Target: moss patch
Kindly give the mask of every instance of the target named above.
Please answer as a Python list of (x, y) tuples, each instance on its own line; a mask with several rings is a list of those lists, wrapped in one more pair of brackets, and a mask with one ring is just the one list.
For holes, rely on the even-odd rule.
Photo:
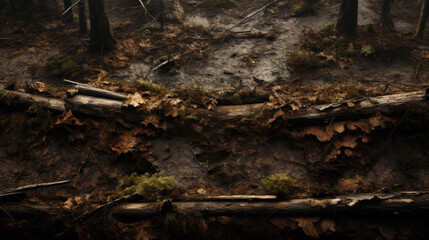
[(269, 194), (274, 194), (281, 198), (285, 198), (292, 194), (293, 192), (296, 188), (296, 181), (292, 177), (287, 174), (273, 174), (262, 179), (262, 182), (266, 190)]
[(294, 70), (303, 69), (314, 68), (319, 66), (320, 64), (318, 56), (313, 52), (311, 51), (305, 50), (302, 50), (298, 51), (293, 51), (289, 53), (288, 66), (289, 66)]
[(293, 8), (292, 12), (293, 16), (297, 16), (296, 17), (305, 15), (309, 13), (309, 4), (305, 2), (298, 2)]
[(61, 57), (59, 57), (52, 59), (48, 62), (46, 67), (47, 67), (48, 74), (51, 76), (65, 76), (70, 75), (72, 70), (77, 64), (74, 60), (69, 57), (65, 56)]
[(162, 84), (153, 83), (142, 79), (137, 79), (135, 82), (136, 87), (141, 90), (147, 90), (153, 92), (158, 93), (162, 92), (166, 90), (165, 86)]
[(142, 197), (143, 201), (149, 202), (156, 201), (162, 197), (171, 195), (172, 191), (177, 188), (177, 183), (175, 179), (171, 176), (165, 177), (160, 176), (159, 174), (155, 174), (151, 176), (148, 174), (142, 175), (138, 175), (134, 173), (122, 179), (116, 190), (117, 194), (122, 196), (129, 195), (137, 195)]

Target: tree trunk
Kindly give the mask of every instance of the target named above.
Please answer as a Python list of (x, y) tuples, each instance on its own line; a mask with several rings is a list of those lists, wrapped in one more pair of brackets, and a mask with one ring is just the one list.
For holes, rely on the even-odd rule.
[[(65, 15), (65, 21), (68, 22), (73, 22), (73, 12), (71, 8)], [(66, 0), (62, 1), (64, 2), (64, 9), (66, 10), (70, 8), (72, 4), (71, 1), (72, 0)]]
[(14, 0), (10, 0), (10, 3), (12, 12), (15, 12), (16, 10), (14, 2)]
[(80, 33), (85, 34), (87, 33), (87, 22), (85, 8), (85, 2), (82, 0), (78, 3), (79, 25), (79, 27)]
[(339, 32), (352, 36), (356, 35), (357, 29), (358, 0), (342, 0), (341, 3), (338, 19), (337, 23), (336, 28)]
[(392, 20), (391, 13), (391, 6), (394, 1), (395, 0), (383, 0), (382, 10), (381, 21), (381, 25), (383, 30), (390, 32), (395, 32), (395, 28), (394, 24)]
[(89, 9), (90, 15), (90, 23), (91, 27), (90, 34), (90, 51), (95, 52), (102, 53), (107, 52), (113, 49), (116, 42), (116, 40), (113, 35), (111, 31), (109, 22), (104, 10), (104, 0), (88, 0)]
[(429, 12), (429, 0), (424, 0), (422, 4), (421, 12), (418, 24), (416, 33), (417, 37), (423, 38), (423, 33), (425, 28), (426, 22)]

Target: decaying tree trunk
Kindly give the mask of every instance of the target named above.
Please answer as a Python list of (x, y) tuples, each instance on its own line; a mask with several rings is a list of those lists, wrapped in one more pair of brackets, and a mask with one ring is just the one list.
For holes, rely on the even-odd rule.
[(357, 31), (358, 9), (358, 0), (342, 0), (340, 5), (339, 14), (337, 22), (336, 29), (340, 32), (350, 36), (352, 36), (356, 35)]
[[(73, 22), (73, 11), (70, 9), (65, 15), (65, 21), (68, 22)], [(63, 1), (65, 10), (69, 9), (71, 6), (72, 5), (71, 0), (65, 0)]]
[[(429, 194), (416, 192), (399, 192), (401, 193), (383, 194), (376, 194), (372, 193), (347, 196), (341, 196), (329, 199), (318, 199), (310, 198), (285, 201), (267, 202), (231, 202), (227, 201), (223, 202), (173, 202), (172, 205), (178, 212), (197, 212), (205, 216), (262, 216), (267, 217), (280, 216), (284, 217), (301, 216), (353, 215), (358, 216), (370, 216), (387, 217), (391, 216), (408, 217), (424, 216), (429, 213)], [(112, 214), (116, 217), (122, 220), (134, 219), (135, 220), (153, 217), (159, 215), (159, 203), (129, 203), (112, 208)]]
[(427, 19), (429, 14), (429, 0), (423, 0), (420, 16), (416, 32), (416, 36), (422, 38), (426, 24)]
[(85, 10), (85, 2), (82, 0), (78, 3), (79, 25), (79, 29), (80, 33), (85, 34), (86, 34), (88, 29), (87, 28), (87, 20)]
[(88, 0), (90, 19), (91, 30), (90, 31), (90, 48), (89, 46), (90, 51), (100, 53), (104, 53), (113, 50), (115, 45), (116, 41), (111, 30), (110, 25), (105, 13), (104, 6), (104, 0)]
[[(354, 216), (386, 218), (398, 217), (402, 219), (421, 217), (425, 217), (429, 212), (429, 193), (425, 192), (410, 191), (384, 194), (374, 193), (340, 196), (334, 198), (324, 199), (309, 198), (288, 200), (289, 201), (266, 201), (242, 202), (232, 201), (172, 202), (172, 210), (183, 213), (199, 213), (203, 216), (207, 217), (212, 216), (239, 216), (246, 217), (253, 216), (272, 217), (276, 216), (287, 217), (347, 216), (354, 215)], [(161, 215), (160, 203), (153, 202), (151, 203), (124, 203), (110, 209), (113, 216), (121, 220), (128, 221), (137, 221), (142, 219), (155, 217)], [(16, 204), (0, 203), (0, 207), (4, 211), (0, 211), (0, 218), (29, 218), (42, 215), (57, 213), (64, 213), (62, 209), (39, 204)], [(94, 209), (100, 209), (100, 206)]]
[[(409, 109), (410, 104), (421, 103), (426, 101), (426, 90), (389, 95), (346, 101), (338, 103), (318, 105), (296, 111), (291, 116), (286, 119), (287, 123), (295, 125), (305, 125), (328, 124), (334, 119), (337, 121), (342, 121), (370, 116), (376, 113), (380, 113), (388, 115), (400, 114)], [(147, 114), (129, 109), (123, 108), (124, 101), (80, 95), (79, 94), (65, 100), (53, 98), (48, 98), (36, 95), (8, 90), (0, 90), (0, 101), (10, 105), (28, 107), (34, 104), (38, 104), (42, 108), (58, 112), (62, 112), (69, 108), (74, 112), (97, 117), (121, 117), (131, 122), (142, 122), (147, 116)], [(255, 104), (250, 104), (226, 106), (218, 106), (213, 110), (188, 108), (186, 113), (207, 119), (214, 119), (218, 121), (231, 121), (254, 117), (269, 106), (265, 103), (259, 103)]]
[(383, 0), (382, 10), (381, 19), (381, 23), (382, 29), (389, 32), (393, 32), (395, 31), (395, 27), (391, 16), (391, 6), (394, 1), (395, 0)]

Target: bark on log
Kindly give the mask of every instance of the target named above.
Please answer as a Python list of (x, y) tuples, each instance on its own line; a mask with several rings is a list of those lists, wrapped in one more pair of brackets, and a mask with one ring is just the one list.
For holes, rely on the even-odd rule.
[(201, 201), (239, 201), (243, 202), (262, 201), (270, 201), (277, 200), (277, 196), (275, 195), (221, 195), (217, 196), (205, 196), (197, 198), (196, 200)]
[[(380, 216), (387, 217), (396, 215), (402, 218), (409, 217), (424, 216), (429, 213), (429, 193), (409, 192), (400, 192), (402, 193), (384, 194), (364, 194), (348, 196), (344, 196), (328, 199), (317, 199), (311, 198), (272, 202), (172, 202), (175, 209), (180, 212), (198, 212), (205, 216), (261, 216), (265, 217), (272, 216), (286, 216), (290, 217), (297, 216), (354, 215), (365, 216)], [(119, 219), (124, 220), (134, 220), (148, 218), (159, 215), (158, 211), (159, 207), (157, 203), (129, 203), (120, 205), (111, 209), (113, 215)]]
[(4, 218), (5, 219), (26, 219), (45, 216), (51, 214), (59, 214), (64, 212), (62, 209), (50, 207), (51, 206), (40, 204), (22, 204), (4, 203), (0, 203), (0, 219)]
[[(374, 218), (374, 217), (387, 218), (396, 216), (402, 219), (421, 217), (426, 217), (429, 212), (429, 192), (424, 192), (410, 191), (385, 194), (373, 193), (341, 196), (327, 199), (317, 199), (313, 198), (295, 199), (286, 201), (258, 202), (217, 201), (211, 202), (173, 202), (172, 205), (176, 211), (183, 212), (200, 212), (204, 217), (213, 216), (235, 216), (250, 217), (254, 216), (269, 217), (279, 216), (283, 217), (326, 216), (333, 216), (350, 215)], [(112, 215), (121, 220), (128, 221), (134, 221), (159, 216), (161, 213), (160, 203), (124, 203), (110, 209)], [(49, 214), (57, 214), (64, 213), (63, 209), (48, 206), (39, 204), (20, 204), (0, 203), (0, 207), (4, 211), (0, 211), (0, 218), (29, 218)]]
[[(388, 115), (392, 115), (404, 112), (409, 108), (410, 104), (417, 102), (424, 102), (426, 97), (426, 90), (420, 91), (374, 97), (357, 100), (351, 100), (338, 103), (319, 105), (296, 111), (286, 121), (291, 124), (296, 125), (325, 124), (334, 121), (355, 119), (365, 117), (377, 113), (382, 113)], [(28, 107), (34, 104), (38, 104), (45, 109), (62, 112), (69, 108), (74, 112), (97, 117), (120, 117), (132, 122), (141, 122), (146, 118), (147, 114), (134, 111), (131, 109), (124, 109), (122, 101), (94, 97), (81, 95), (76, 95), (71, 98), (65, 100), (42, 97), (26, 93), (7, 90), (0, 90), (0, 101), (10, 105), (16, 105)], [(220, 121), (240, 120), (244, 118), (252, 118), (269, 106), (265, 103), (251, 104), (227, 106), (218, 106), (212, 111), (205, 109), (189, 109), (187, 113), (195, 115), (199, 117), (210, 118)]]

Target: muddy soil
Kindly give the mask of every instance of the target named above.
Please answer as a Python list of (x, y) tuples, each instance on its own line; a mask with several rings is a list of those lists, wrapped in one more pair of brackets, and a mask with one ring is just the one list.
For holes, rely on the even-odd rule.
[[(266, 4), (265, 2), (252, 1), (244, 3), (237, 3), (246, 6), (225, 9), (196, 6), (191, 2), (183, 2), (187, 14), (182, 28), (200, 28), (213, 36), (228, 30), (234, 32), (260, 32), (272, 36), (267, 38), (232, 39), (224, 43), (218, 43), (211, 47), (206, 57), (183, 63), (172, 73), (149, 70), (176, 53), (145, 56), (132, 59), (127, 63), (127, 67), (109, 72), (107, 77), (114, 81), (133, 83), (137, 78), (146, 78), (154, 82), (163, 84), (169, 88), (185, 86), (215, 90), (236, 89), (253, 89), (256, 85), (255, 78), (266, 82), (287, 81), (296, 80), (296, 74), (291, 73), (287, 65), (290, 52), (299, 49), (304, 29), (320, 29), (328, 23), (335, 23), (338, 10), (338, 3), (316, 8), (315, 13), (298, 17), (293, 17), (291, 11), (296, 1), (280, 3), (256, 15), (246, 22), (230, 29), (248, 13)], [(330, 75), (341, 80), (360, 82), (370, 86), (372, 82), (368, 78), (376, 79), (377, 83), (389, 84), (393, 81), (406, 84), (427, 82), (427, 77), (415, 77), (417, 62), (399, 58), (389, 63), (369, 61), (359, 62), (346, 69), (328, 68), (306, 73), (304, 78), (313, 80), (317, 84), (329, 83), (333, 79), (325, 76)], [(0, 48), (0, 81), (46, 81), (54, 85), (59, 79), (46, 73), (46, 64), (50, 58), (65, 54), (54, 46), (30, 46), (25, 49), (20, 48), (16, 49)], [(106, 10), (113, 28), (120, 30), (123, 23), (137, 21), (142, 27), (137, 31), (142, 31), (152, 24), (141, 22), (143, 13), (139, 6), (132, 5), (122, 0), (107, 0)], [(394, 4), (393, 13), (394, 19), (399, 31), (412, 32), (415, 26), (416, 16), (419, 10), (417, 4), (407, 4), (407, 1), (399, 1)], [(371, 1), (359, 1), (359, 25), (377, 24), (379, 16), (379, 6)], [(13, 39), (5, 40), (7, 44), (14, 39), (25, 38), (25, 32), (21, 33), (18, 29), (2, 29), (2, 36)], [(86, 81), (89, 77), (88, 73), (74, 77), (78, 80)], [(424, 73), (427, 66), (421, 65), (420, 73)], [(41, 34), (40, 38), (46, 41), (46, 34)], [(84, 36), (82, 44), (86, 41)]]

